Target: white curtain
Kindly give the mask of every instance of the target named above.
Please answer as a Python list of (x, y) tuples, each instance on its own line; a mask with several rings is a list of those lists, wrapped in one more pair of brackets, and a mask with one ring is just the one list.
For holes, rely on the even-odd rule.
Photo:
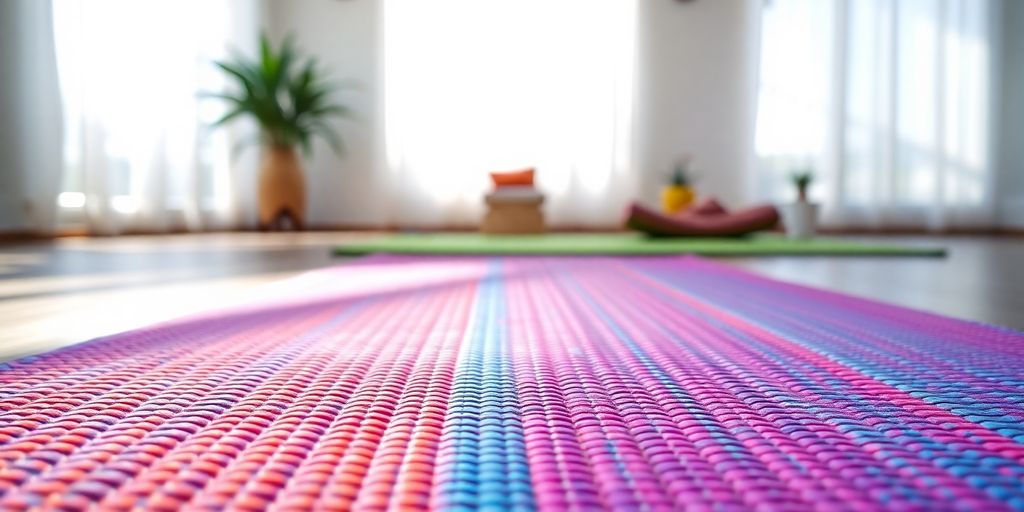
[(935, 229), (988, 226), (994, 222), (991, 129), (992, 64), (997, 39), (993, 19), (999, 4), (994, 0), (768, 0), (763, 13), (757, 152), (760, 167), (756, 187), (766, 199), (789, 200), (794, 193), (787, 179), (794, 167), (813, 166), (818, 176), (811, 195), (823, 205), (824, 221), (831, 225), (924, 227)]
[(385, 0), (384, 71), (385, 136), (388, 165), (386, 184), (390, 221), (399, 225), (471, 225), (479, 221), (488, 184), (488, 171), (536, 167), (539, 188), (547, 195), (546, 210), (551, 225), (617, 225), (626, 202), (634, 195), (631, 132), (633, 96), (636, 0)]
[(65, 138), (65, 173), (59, 202), (65, 223), (83, 223), (91, 232), (113, 234), (129, 231), (192, 230), (240, 225), (250, 218), (251, 205), (243, 201), (252, 197), (254, 164), (237, 159), (230, 150), (246, 128), (212, 131), (206, 127), (225, 108), (214, 100), (201, 99), (199, 92), (222, 90), (225, 80), (212, 64), (212, 60), (225, 57), (229, 47), (250, 51), (256, 42), (259, 3), (245, 0), (146, 0), (53, 0), (53, 15), (60, 85), (64, 106)]
[(23, 231), (44, 234), (50, 234), (55, 228), (57, 187), (60, 181), (62, 133), (60, 96), (56, 84), (56, 67), (54, 53), (51, 5), (47, 2), (32, 0), (6, 0), (0, 3), (0, 113), (0, 231)]

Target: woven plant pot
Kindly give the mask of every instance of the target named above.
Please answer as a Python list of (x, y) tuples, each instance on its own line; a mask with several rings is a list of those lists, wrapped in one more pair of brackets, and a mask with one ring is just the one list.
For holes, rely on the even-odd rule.
[(305, 226), (306, 204), (306, 190), (304, 176), (300, 160), (294, 148), (278, 146), (268, 146), (263, 151), (259, 180), (259, 224), (261, 229), (266, 230), (282, 229), (288, 226), (301, 230)]

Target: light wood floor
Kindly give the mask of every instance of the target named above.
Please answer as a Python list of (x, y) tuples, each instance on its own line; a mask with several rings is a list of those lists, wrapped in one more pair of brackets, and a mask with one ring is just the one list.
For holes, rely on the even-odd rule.
[[(330, 256), (328, 249), (335, 243), (381, 235), (372, 233), (235, 233), (106, 238), (65, 238), (45, 243), (0, 245), (0, 361), (34, 353), (240, 301), (257, 286), (313, 269), (345, 262)], [(947, 246), (948, 258), (820, 257), (782, 257), (727, 259), (722, 261), (776, 278), (967, 319), (1024, 329), (1024, 238), (997, 237), (871, 237), (889, 242)]]

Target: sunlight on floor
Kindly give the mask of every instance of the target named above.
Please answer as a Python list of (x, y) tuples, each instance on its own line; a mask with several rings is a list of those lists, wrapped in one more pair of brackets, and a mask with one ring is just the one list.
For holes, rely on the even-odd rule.
[[(0, 302), (0, 318), (18, 319), (0, 331), (0, 361), (42, 352), (63, 346), (229, 305), (244, 302), (259, 285), (295, 276), (295, 271), (251, 276), (183, 282), (171, 284), (120, 289), (52, 296), (44, 296)], [(84, 276), (77, 278), (38, 278), (43, 288), (65, 279), (84, 280), (93, 283), (103, 280), (103, 276)], [(23, 290), (30, 289), (35, 280), (27, 279), (14, 283)], [(9, 291), (10, 282), (0, 282), (0, 290)], [(116, 279), (106, 284), (125, 284), (123, 279)]]

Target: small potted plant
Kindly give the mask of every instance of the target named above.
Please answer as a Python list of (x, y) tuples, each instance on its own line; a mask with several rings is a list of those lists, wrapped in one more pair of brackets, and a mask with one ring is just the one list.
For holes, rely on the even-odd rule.
[(790, 180), (797, 190), (797, 201), (784, 205), (781, 209), (783, 223), (788, 237), (795, 239), (808, 239), (815, 236), (818, 205), (808, 201), (808, 189), (814, 178), (813, 170), (808, 168), (795, 171), (790, 176)]
[(242, 116), (251, 116), (260, 127), (263, 150), (259, 180), (258, 220), (261, 230), (281, 226), (287, 219), (296, 229), (303, 229), (306, 213), (306, 188), (301, 163), (296, 150), (300, 147), (309, 154), (314, 136), (323, 137), (337, 153), (341, 152), (341, 140), (327, 121), (329, 117), (349, 115), (349, 109), (332, 101), (331, 95), (337, 89), (326, 81), (315, 58), (309, 58), (300, 63), (290, 37), (277, 49), (272, 47), (267, 37), (262, 35), (259, 58), (254, 61), (239, 55), (230, 60), (214, 62), (236, 85), (234, 92), (207, 95), (229, 102), (229, 110), (213, 126), (220, 126)]
[(695, 192), (692, 186), (691, 177), (689, 167), (689, 158), (684, 158), (676, 163), (671, 178), (670, 183), (662, 188), (661, 197), (662, 208), (665, 213), (671, 214), (676, 213), (690, 206), (693, 202), (695, 198)]

